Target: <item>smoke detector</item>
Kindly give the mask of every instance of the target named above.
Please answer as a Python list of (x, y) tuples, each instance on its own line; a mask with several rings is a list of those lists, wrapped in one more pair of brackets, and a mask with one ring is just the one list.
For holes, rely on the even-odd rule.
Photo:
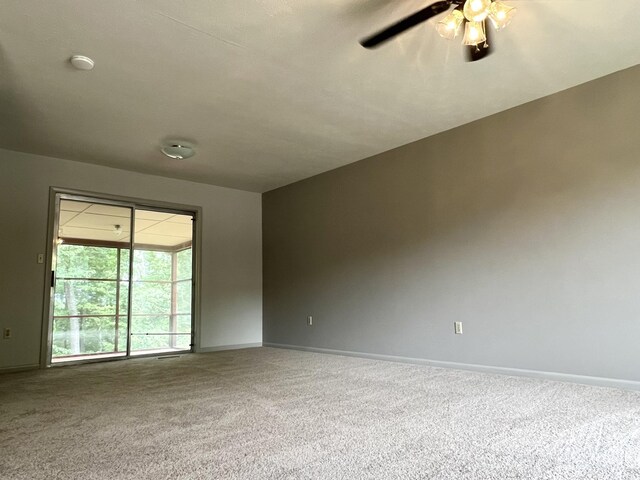
[(166, 145), (161, 148), (161, 152), (166, 156), (173, 159), (184, 159), (192, 157), (195, 153), (195, 152), (192, 146), (184, 142), (178, 141), (172, 141)]
[(94, 69), (95, 63), (91, 58), (81, 55), (74, 55), (69, 60), (73, 67), (80, 70), (88, 71)]

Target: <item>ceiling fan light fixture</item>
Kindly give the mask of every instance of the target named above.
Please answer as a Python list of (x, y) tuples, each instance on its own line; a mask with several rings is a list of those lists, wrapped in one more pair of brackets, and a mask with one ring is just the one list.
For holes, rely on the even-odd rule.
[(489, 17), (496, 30), (500, 30), (507, 26), (511, 21), (513, 17), (517, 10), (515, 7), (509, 6), (498, 0), (493, 2), (490, 7)]
[(444, 38), (449, 40), (454, 39), (457, 35), (460, 29), (461, 24), (464, 20), (464, 15), (459, 9), (454, 10), (442, 20), (437, 23), (436, 28), (439, 35)]
[(464, 5), (463, 10), (464, 15), (468, 21), (473, 22), (481, 22), (485, 20), (489, 14), (490, 9), (492, 1), (490, 0), (466, 0)]
[(476, 22), (470, 21), (465, 24), (465, 32), (463, 40), (463, 45), (473, 46), (477, 45), (486, 41), (486, 35), (483, 22)]
[[(491, 32), (487, 28), (487, 20), (490, 20), (497, 30), (501, 30), (509, 24), (516, 10), (511, 6), (504, 4), (502, 0), (433, 0), (430, 4), (408, 16), (394, 23), (374, 34), (361, 40), (359, 44), (368, 49), (375, 48), (403, 33), (443, 13), (443, 18), (435, 23), (435, 27), (438, 34), (445, 39), (455, 39), (460, 32), (460, 28), (464, 25), (463, 45), (475, 47), (465, 49), (468, 61), (473, 62), (483, 59), (493, 51), (488, 36)], [(482, 49), (478, 46), (483, 43)]]

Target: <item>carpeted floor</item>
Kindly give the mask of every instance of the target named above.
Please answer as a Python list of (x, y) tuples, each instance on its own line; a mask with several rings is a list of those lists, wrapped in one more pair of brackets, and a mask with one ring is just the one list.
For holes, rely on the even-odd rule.
[(0, 375), (0, 479), (13, 479), (411, 479), (640, 479), (640, 393), (593, 387), (329, 355), (265, 348), (167, 358), (145, 359)]

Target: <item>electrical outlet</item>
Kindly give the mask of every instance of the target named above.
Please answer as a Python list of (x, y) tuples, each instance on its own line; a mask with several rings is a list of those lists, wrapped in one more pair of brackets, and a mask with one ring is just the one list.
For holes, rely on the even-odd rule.
[(44, 254), (41, 253), (37, 255), (37, 263), (39, 264), (43, 264), (44, 262)]
[(308, 326), (312, 326), (313, 324), (313, 318), (312, 316), (308, 316), (307, 319), (307, 324)]
[(462, 322), (458, 321), (454, 322), (454, 333), (457, 334), (463, 334), (463, 326)]
[(11, 328), (4, 328), (3, 333), (3, 339), (8, 339), (12, 338), (12, 333)]

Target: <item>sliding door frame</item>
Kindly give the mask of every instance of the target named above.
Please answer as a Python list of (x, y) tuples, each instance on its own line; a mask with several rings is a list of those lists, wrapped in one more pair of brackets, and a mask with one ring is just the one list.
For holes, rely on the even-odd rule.
[[(181, 204), (95, 192), (57, 187), (49, 187), (49, 211), (48, 216), (46, 262), (44, 285), (43, 317), (42, 324), (40, 358), (40, 368), (47, 368), (52, 365), (51, 360), (53, 327), (52, 322), (53, 305), (52, 284), (58, 227), (59, 223), (59, 203), (56, 198), (68, 196), (70, 200), (84, 201), (131, 208), (132, 212), (131, 222), (130, 279), (133, 260), (135, 229), (135, 215), (136, 209), (148, 209), (162, 212), (192, 215), (192, 266), (191, 331), (190, 352), (198, 351), (200, 347), (200, 332), (201, 264), (202, 208), (198, 206)], [(70, 365), (74, 364), (127, 359), (131, 358), (130, 353), (131, 302), (128, 301), (128, 310), (127, 355), (113, 358), (82, 360), (65, 362), (57, 365)], [(147, 356), (158, 356), (163, 354), (154, 353), (147, 355), (135, 355), (135, 358)], [(133, 289), (129, 288), (129, 301)]]

